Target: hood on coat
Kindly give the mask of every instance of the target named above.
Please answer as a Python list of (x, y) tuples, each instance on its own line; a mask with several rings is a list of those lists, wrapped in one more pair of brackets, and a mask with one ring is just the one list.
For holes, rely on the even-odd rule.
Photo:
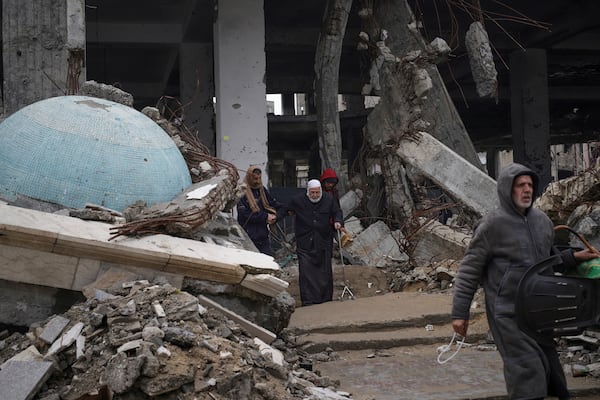
[(514, 180), (519, 176), (523, 175), (527, 175), (531, 176), (533, 183), (533, 195), (532, 204), (536, 197), (537, 197), (539, 185), (539, 177), (535, 172), (522, 164), (512, 163), (505, 167), (500, 173), (497, 180), (497, 191), (501, 207), (508, 210), (513, 210), (518, 213), (518, 211), (512, 199), (512, 188)]
[(335, 179), (336, 184), (337, 183), (339, 179), (334, 170), (335, 169), (330, 168), (326, 168), (321, 175), (319, 180), (322, 182), (327, 179)]

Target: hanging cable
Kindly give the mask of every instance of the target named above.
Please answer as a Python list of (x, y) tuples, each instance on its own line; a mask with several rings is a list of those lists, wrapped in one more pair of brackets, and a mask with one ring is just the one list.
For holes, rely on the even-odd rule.
[(442, 358), (443, 355), (451, 350), (451, 348), (457, 338), (458, 334), (454, 333), (451, 340), (449, 344), (441, 346), (437, 348), (438, 353), (437, 361), (439, 364), (443, 364), (449, 361), (458, 354), (464, 343), (466, 337), (462, 337), (456, 342), (457, 348), (455, 352), (443, 359)]

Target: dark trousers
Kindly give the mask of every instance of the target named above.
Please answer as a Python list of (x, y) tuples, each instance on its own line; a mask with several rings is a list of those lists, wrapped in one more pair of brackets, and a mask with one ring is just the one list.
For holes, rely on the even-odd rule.
[(548, 384), (548, 395), (551, 396), (557, 397), (561, 400), (567, 400), (571, 398), (567, 386), (566, 378), (555, 347), (540, 345), (549, 363), (549, 375), (547, 380)]

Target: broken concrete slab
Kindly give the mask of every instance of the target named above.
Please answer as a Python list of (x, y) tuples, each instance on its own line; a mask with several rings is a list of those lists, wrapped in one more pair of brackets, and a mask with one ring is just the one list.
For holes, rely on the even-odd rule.
[(199, 295), (198, 299), (201, 304), (207, 307), (211, 307), (216, 309), (220, 312), (233, 320), (246, 330), (252, 335), (257, 337), (267, 344), (271, 344), (276, 338), (275, 334), (253, 323), (231, 311), (205, 296)]
[[(0, 244), (27, 248), (54, 254), (58, 254), (81, 258), (86, 258), (154, 269), (201, 279), (238, 284), (242, 281), (247, 271), (254, 273), (273, 272), (279, 270), (279, 265), (269, 256), (259, 253), (238, 249), (228, 249), (224, 251), (224, 247), (165, 235), (152, 235), (139, 238), (122, 237), (109, 241), (110, 236), (108, 229), (109, 225), (93, 221), (83, 221), (78, 219), (0, 204)], [(47, 285), (47, 282), (31, 282), (37, 278), (37, 273), (31, 273), (24, 277), (21, 271), (9, 271), (1, 270), (0, 275), (2, 279)], [(77, 263), (68, 265), (61, 275), (68, 276), (70, 282), (75, 281), (78, 273)]]
[(344, 225), (345, 228), (352, 236), (356, 236), (361, 233), (364, 229), (359, 219), (353, 216), (345, 220)]
[(45, 357), (51, 356), (58, 353), (71, 345), (76, 341), (81, 332), (84, 327), (84, 323), (78, 322), (72, 327), (64, 334), (60, 338), (56, 340), (48, 350)]
[(576, 207), (584, 202), (595, 201), (600, 197), (600, 158), (594, 167), (577, 175), (555, 182), (551, 182), (544, 191), (541, 196), (536, 199), (534, 206), (542, 210), (552, 219), (555, 224), (566, 224), (569, 217)]
[(24, 350), (12, 357), (8, 360), (2, 364), (0, 364), (0, 371), (4, 368), (8, 362), (13, 361), (43, 361), (43, 356), (34, 345), (30, 345)]
[(267, 274), (248, 274), (241, 283), (241, 286), (272, 297), (278, 296), (277, 295), (288, 288), (289, 283), (277, 277)]
[(414, 247), (411, 257), (417, 266), (424, 266), (450, 258), (456, 260), (461, 260), (470, 241), (471, 236), (455, 230), (434, 220), (424, 221), (420, 228), (415, 234), (411, 236), (411, 243)]
[(67, 326), (70, 320), (59, 315), (57, 315), (50, 320), (46, 325), (40, 336), (40, 339), (49, 344), (53, 343), (58, 337), (62, 333), (63, 329)]
[(8, 361), (0, 371), (0, 398), (8, 400), (29, 400), (34, 398), (36, 394), (53, 372), (53, 363), (44, 361)]
[[(600, 249), (600, 200), (592, 204), (582, 204), (576, 208), (568, 219), (567, 224), (586, 239), (591, 245), (597, 249)], [(570, 235), (570, 246), (583, 248), (586, 246), (574, 235)]]
[(354, 189), (356, 190), (351, 190), (345, 193), (340, 199), (340, 207), (342, 211), (344, 217), (350, 216), (356, 209), (360, 206), (363, 195), (361, 189)]
[(366, 265), (382, 267), (388, 264), (392, 261), (408, 261), (408, 256), (400, 250), (398, 243), (387, 226), (383, 221), (378, 221), (370, 226), (362, 232), (342, 250), (344, 257), (351, 260), (351, 264), (358, 265)]
[(132, 236), (149, 232), (158, 233), (165, 233), (175, 236), (187, 238), (193, 238), (195, 231), (210, 221), (231, 202), (236, 199), (237, 176), (233, 176), (226, 170), (222, 170), (218, 175), (206, 180), (193, 184), (172, 200), (168, 202), (156, 204), (149, 208), (145, 208), (136, 206), (126, 209), (124, 213), (128, 215), (128, 223), (110, 228), (113, 234), (112, 238), (122, 235)]
[(403, 138), (396, 152), (404, 161), (412, 166), (439, 186), (446, 192), (480, 216), (484, 215), (497, 208), (498, 202), (496, 194), (496, 184), (495, 180), (466, 160), (429, 134), (425, 132), (416, 132), (413, 138)]

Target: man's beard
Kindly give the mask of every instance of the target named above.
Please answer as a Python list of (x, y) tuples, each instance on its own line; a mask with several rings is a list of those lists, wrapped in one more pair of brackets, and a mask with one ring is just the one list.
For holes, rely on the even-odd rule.
[(322, 193), (321, 193), (318, 198), (314, 199), (308, 195), (307, 195), (309, 199), (312, 203), (317, 203), (321, 200), (322, 196)]

